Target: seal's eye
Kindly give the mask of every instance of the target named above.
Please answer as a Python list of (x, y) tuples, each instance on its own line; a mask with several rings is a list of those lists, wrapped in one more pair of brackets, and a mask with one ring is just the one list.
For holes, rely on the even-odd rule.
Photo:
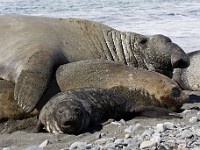
[(80, 111), (80, 108), (75, 108), (74, 111), (76, 113), (80, 113), (81, 109)]
[(63, 113), (63, 110), (59, 110), (58, 113), (61, 114)]
[(138, 42), (143, 45), (147, 43), (147, 39), (145, 38), (142, 39)]

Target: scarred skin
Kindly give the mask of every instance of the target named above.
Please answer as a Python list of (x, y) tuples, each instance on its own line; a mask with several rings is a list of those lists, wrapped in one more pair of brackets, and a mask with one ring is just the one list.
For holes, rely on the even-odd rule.
[(130, 119), (137, 116), (156, 117), (164, 118), (168, 118), (181, 117), (176, 114), (166, 109), (158, 107), (150, 106), (136, 105), (135, 101), (130, 101), (128, 95), (122, 95), (118, 93), (120, 89), (112, 89), (90, 88), (83, 88), (81, 89), (76, 89), (63, 92), (60, 93), (51, 98), (47, 103), (42, 109), (40, 113), (39, 118), (36, 129), (37, 132), (41, 131), (44, 127), (49, 132), (57, 134), (60, 133), (75, 134), (79, 134), (86, 131), (93, 126), (99, 125), (110, 118), (116, 119), (117, 120), (122, 118), (125, 119)]
[(14, 98), (25, 111), (30, 112), (34, 109), (40, 100), (49, 84), (56, 69), (62, 64), (83, 60), (100, 59), (109, 60), (140, 68), (151, 70), (165, 74), (171, 77), (173, 68), (182, 67), (187, 67), (189, 63), (187, 56), (179, 46), (174, 43), (168, 38), (162, 35), (145, 36), (140, 34), (129, 32), (120, 32), (110, 27), (96, 22), (77, 19), (60, 19), (40, 17), (22, 16), (0, 16), (0, 65), (0, 78), (15, 83)]
[(150, 105), (169, 109), (175, 111), (181, 107), (187, 100), (188, 98), (178, 85), (178, 84), (169, 78), (165, 76), (158, 73), (142, 69), (137, 69), (133, 67), (110, 61), (92, 60), (85, 60), (87, 61), (82, 61), (66, 64), (61, 66), (57, 69), (56, 76), (57, 82), (61, 90), (64, 91), (72, 89), (88, 87), (96, 87), (109, 89), (115, 87), (120, 88), (119, 92), (126, 95), (129, 95), (129, 99), (134, 99), (136, 105), (140, 105), (140, 104), (148, 106)]

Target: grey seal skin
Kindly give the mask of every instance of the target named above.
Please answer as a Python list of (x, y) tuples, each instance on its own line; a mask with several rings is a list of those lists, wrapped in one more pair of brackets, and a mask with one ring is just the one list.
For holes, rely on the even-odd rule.
[(47, 132), (58, 134), (58, 133), (77, 134), (87, 131), (90, 127), (99, 125), (103, 122), (111, 118), (118, 120), (122, 118), (127, 120), (137, 116), (156, 117), (165, 118), (165, 117), (169, 118), (180, 117), (175, 113), (173, 113), (169, 110), (157, 107), (137, 105), (132, 101), (131, 101), (124, 95), (119, 94), (117, 89), (85, 88), (80, 89), (76, 89), (63, 92), (56, 95), (49, 100), (42, 109), (40, 113), (38, 122), (36, 128), (36, 132), (40, 132), (45, 128)]
[(191, 52), (187, 54), (190, 60), (190, 66), (186, 68), (178, 69), (178, 68), (174, 70), (173, 76), (173, 80), (175, 80), (180, 86), (180, 87), (186, 91), (188, 95), (193, 95), (200, 96), (200, 62), (200, 50), (192, 52)]
[(200, 51), (195, 51), (187, 54), (190, 60), (190, 66), (186, 68), (182, 69), (175, 69), (174, 72), (173, 79), (178, 82), (178, 83), (183, 89), (187, 90), (200, 91), (200, 59)]
[(35, 116), (39, 114), (36, 110), (30, 113), (26, 113), (17, 103), (18, 102), (14, 100), (14, 84), (11, 82), (3, 80), (0, 80), (0, 122), (7, 121), (5, 120), (12, 119), (20, 119)]
[(120, 32), (110, 27), (96, 22), (77, 19), (65, 19), (15, 15), (17, 16), (0, 16), (0, 65), (0, 78), (15, 83), (14, 98), (25, 111), (30, 112), (34, 109), (44, 93), (56, 69), (59, 65), (82, 60), (101, 59), (110, 60), (136, 67), (156, 71), (171, 76), (173, 68), (182, 67), (187, 67), (189, 63), (187, 56), (181, 48), (164, 35), (159, 35), (145, 36), (140, 34), (129, 32)]
[(177, 111), (188, 99), (186, 95), (181, 89), (176, 82), (165, 76), (156, 72), (150, 71), (143, 69), (139, 69), (119, 63), (111, 61), (97, 60), (85, 60), (83, 61), (75, 62), (63, 65), (58, 68), (56, 72), (56, 79), (61, 91), (64, 91), (72, 89), (90, 87), (95, 87), (109, 89), (115, 87), (119, 87), (122, 89), (117, 91), (123, 95), (129, 95), (130, 99), (138, 100), (134, 104), (141, 105), (139, 104), (150, 106), (148, 105), (166, 108), (173, 111)]

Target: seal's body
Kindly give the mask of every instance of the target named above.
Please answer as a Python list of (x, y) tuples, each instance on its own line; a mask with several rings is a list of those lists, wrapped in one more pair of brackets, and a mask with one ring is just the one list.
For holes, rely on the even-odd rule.
[(82, 89), (78, 89), (62, 92), (52, 97), (42, 109), (39, 116), (39, 120), (36, 127), (37, 131), (43, 130), (43, 126), (48, 132), (55, 133), (59, 133), (78, 134), (83, 132), (89, 129), (89, 127), (98, 125), (110, 118), (117, 119), (128, 119), (132, 118), (136, 116), (159, 117), (179, 117), (169, 111), (169, 110), (157, 107), (137, 105), (132, 101), (129, 100), (126, 95), (119, 94), (117, 89), (112, 89), (90, 88), (84, 88)]
[(134, 100), (136, 105), (140, 105), (163, 107), (175, 111), (181, 107), (187, 100), (187, 96), (185, 94), (181, 89), (176, 82), (165, 76), (155, 72), (142, 69), (137, 69), (133, 67), (110, 61), (92, 60), (87, 60), (85, 61), (81, 61), (67, 64), (60, 66), (57, 70), (56, 75), (57, 81), (60, 87), (61, 91), (64, 91), (72, 89), (88, 87), (96, 87), (109, 89), (115, 87), (120, 88), (119, 93), (126, 94), (124, 95), (129, 95), (129, 99)]
[(187, 56), (180, 47), (172, 42), (169, 38), (162, 35), (145, 36), (140, 34), (128, 32), (121, 32), (102, 24), (91, 21), (76, 19), (61, 19), (27, 16), (0, 16), (0, 54), (0, 78), (14, 82), (15, 86), (14, 97), (22, 108), (28, 112), (32, 111), (40, 100), (44, 93), (56, 69), (59, 65), (82, 60), (101, 59), (110, 60), (136, 67), (156, 71), (171, 76), (173, 68), (182, 67), (187, 67), (189, 63)]

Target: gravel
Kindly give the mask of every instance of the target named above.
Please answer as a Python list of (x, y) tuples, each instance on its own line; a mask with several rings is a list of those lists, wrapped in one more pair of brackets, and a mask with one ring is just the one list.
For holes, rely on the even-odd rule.
[[(185, 150), (190, 149), (195, 150), (200, 149), (200, 125), (199, 116), (200, 112), (199, 109), (189, 109), (193, 106), (198, 107), (196, 106), (200, 104), (188, 104), (185, 111), (179, 114), (183, 115), (183, 119), (166, 119), (144, 118), (135, 118), (131, 120), (127, 121), (122, 120), (118, 121), (114, 121), (108, 124), (104, 125), (102, 129), (93, 133), (88, 132), (77, 136), (73, 135), (66, 135), (62, 134), (58, 135), (54, 135), (49, 133), (32, 133), (21, 131), (14, 132), (10, 134), (4, 133), (0, 134), (0, 148), (3, 150), (16, 150), (20, 149), (29, 150), (39, 150), (46, 149), (51, 150), (55, 149), (62, 150), (76, 150), (74, 149), (83, 150), (115, 150), (148, 149), (157, 149), (168, 150), (172, 149)], [(15, 142), (13, 138), (17, 138)], [(17, 143), (20, 141), (22, 143)]]

